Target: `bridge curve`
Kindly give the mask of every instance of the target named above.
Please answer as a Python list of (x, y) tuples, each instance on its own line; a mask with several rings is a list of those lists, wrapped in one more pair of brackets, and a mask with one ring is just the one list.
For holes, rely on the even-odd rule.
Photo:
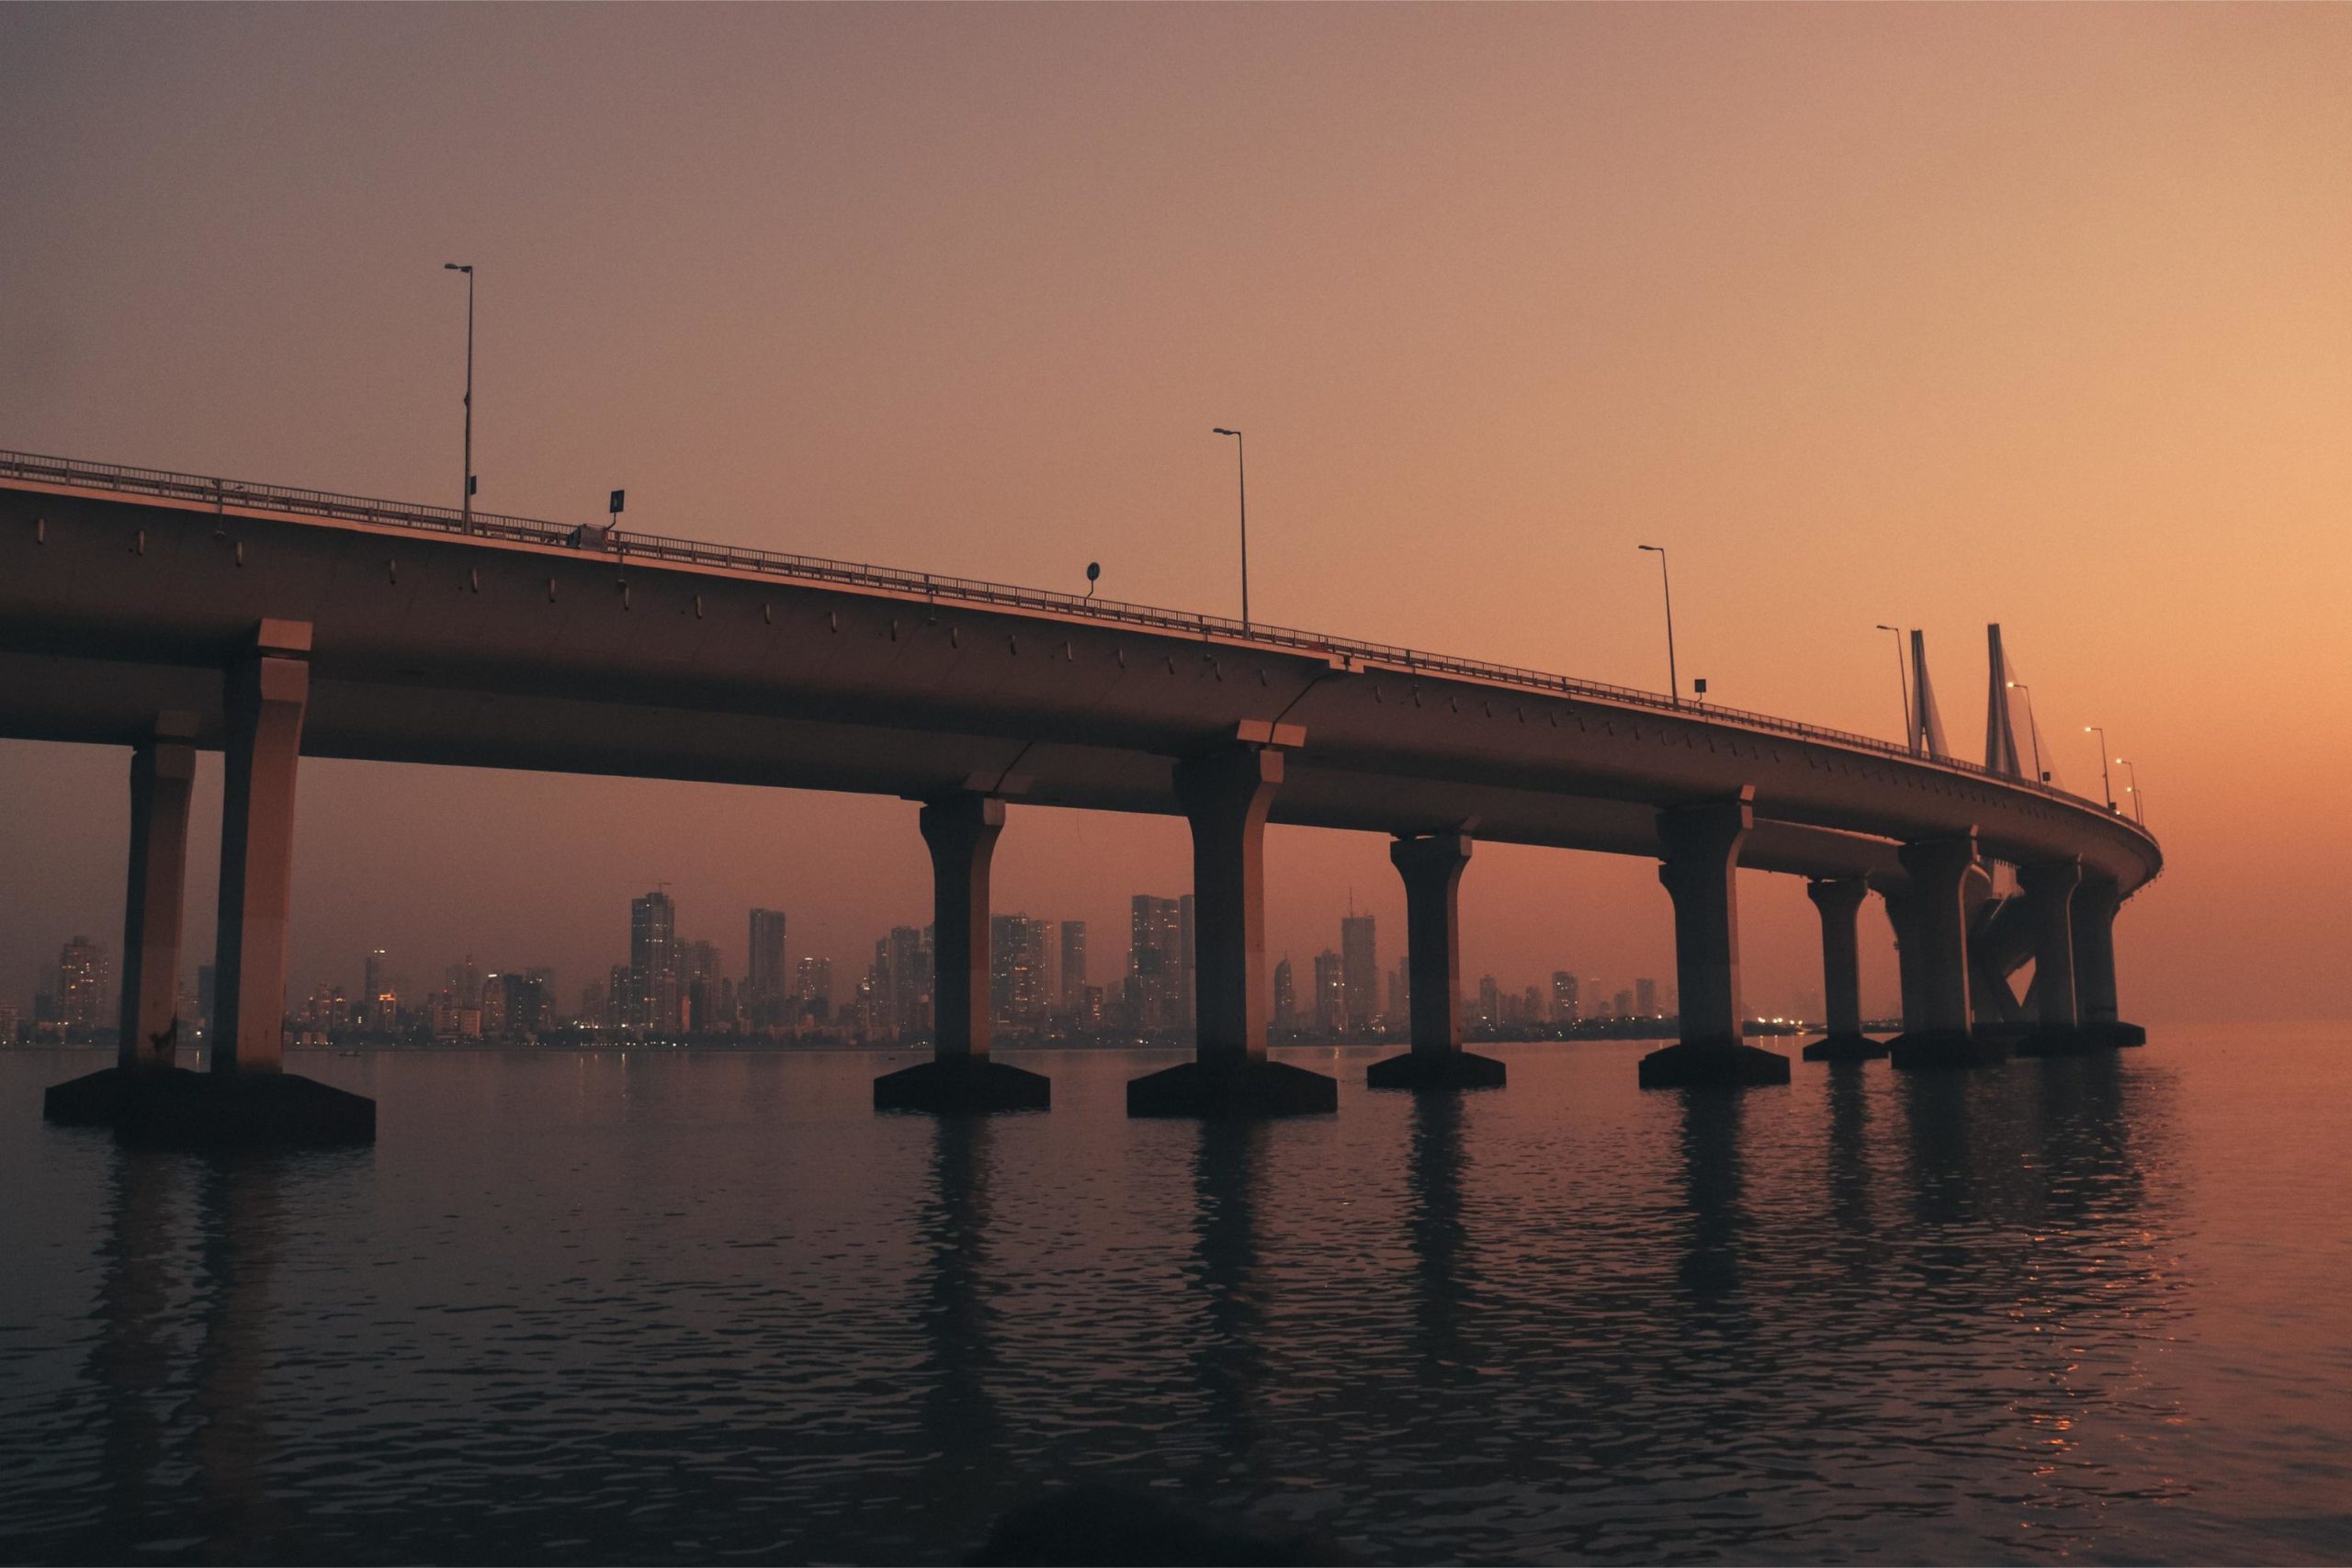
[(1742, 801), (1736, 863), (1911, 895), (1922, 874), (1908, 846), (1973, 838), (1968, 861), (2072, 865), (2120, 902), (2162, 870), (2155, 838), (2117, 812), (2046, 784), (1848, 732), (1537, 671), (1207, 615), (681, 539), (0, 451), (0, 735), (142, 746), (173, 714), (196, 747), (232, 747), (240, 724), (233, 671), (273, 635), (300, 642), (261, 651), (302, 664), (301, 754), (886, 793), (935, 802), (953, 795), (1193, 817), (1183, 771), (1204, 756), (1238, 746), (1277, 752), (1282, 771), (1261, 819), (1423, 838), (1444, 834), (1672, 859), (1674, 813)]

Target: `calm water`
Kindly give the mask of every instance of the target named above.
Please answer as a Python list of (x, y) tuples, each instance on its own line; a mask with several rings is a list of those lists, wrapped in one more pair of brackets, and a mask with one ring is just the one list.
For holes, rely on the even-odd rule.
[(1341, 1075), (1339, 1117), (1250, 1129), (1126, 1121), (1121, 1086), (1165, 1054), (1025, 1055), (1057, 1081), (1054, 1112), (969, 1123), (873, 1115), (866, 1082), (899, 1058), (849, 1055), (300, 1055), (296, 1069), (379, 1098), (381, 1140), (372, 1151), (220, 1162), (119, 1153), (105, 1136), (40, 1124), (40, 1086), (98, 1064), (89, 1054), (0, 1053), (0, 1558), (150, 1561), (957, 1560), (1001, 1510), (1057, 1479), (1110, 1480), (1261, 1528), (1315, 1527), (1365, 1559), (2352, 1559), (2352, 1221), (2345, 1216), (2352, 1032), (2208, 1032), (2107, 1059), (1926, 1078), (1800, 1066), (1793, 1088), (1724, 1098), (1638, 1093), (1632, 1044), (1510, 1047), (1510, 1088), (1451, 1102), (1365, 1092), (1363, 1052), (1286, 1054)]

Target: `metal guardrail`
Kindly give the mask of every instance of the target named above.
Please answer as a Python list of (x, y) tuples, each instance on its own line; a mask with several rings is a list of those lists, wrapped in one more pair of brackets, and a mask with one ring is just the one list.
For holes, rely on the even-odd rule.
[[(1283, 627), (1068, 593), (621, 530), (475, 512), (469, 524), (458, 509), (356, 497), (333, 492), (0, 450), (0, 478), (194, 502), (221, 510), (232, 506), (502, 540), (851, 585), (984, 605), (1051, 613), (1377, 663), (1406, 673), (1462, 676), (1518, 686), (1547, 694), (1593, 700), (1822, 741), (1974, 776), (2087, 808), (2088, 798), (2054, 785), (2010, 775), (1961, 759), (1927, 757), (1874, 737), (1713, 705), (1682, 704), (1660, 694), (1510, 666)], [(2153, 840), (2143, 827), (2110, 810), (2117, 821)]]

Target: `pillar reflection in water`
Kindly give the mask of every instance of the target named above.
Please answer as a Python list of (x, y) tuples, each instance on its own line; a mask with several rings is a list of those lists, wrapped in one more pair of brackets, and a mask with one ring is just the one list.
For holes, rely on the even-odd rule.
[(1195, 1338), (1193, 1370), (1208, 1423), (1220, 1436), (1223, 1473), (1201, 1478), (1212, 1487), (1221, 1479), (1249, 1479), (1257, 1476), (1256, 1450), (1262, 1433), (1260, 1408), (1266, 1380), (1265, 1313), (1256, 1292), (1261, 1253), (1257, 1210), (1271, 1129), (1255, 1119), (1209, 1118), (1200, 1124), (1195, 1166), (1197, 1261), (1190, 1280), (1201, 1302), (1203, 1320)]
[(1827, 1193), (1830, 1213), (1842, 1242), (1860, 1245), (1860, 1249), (1847, 1248), (1848, 1267), (1856, 1269), (1866, 1263), (1874, 1240), (1872, 1186), (1868, 1150), (1869, 1103), (1864, 1069), (1858, 1064), (1831, 1066), (1826, 1088)]
[(103, 1536), (107, 1555), (126, 1558), (148, 1537), (172, 1534), (164, 1515), (168, 1504), (156, 1474), (166, 1461), (175, 1391), (170, 1387), (182, 1259), (175, 1257), (187, 1162), (175, 1156), (150, 1151), (117, 1150), (109, 1181), (110, 1222), (101, 1250), (104, 1260), (93, 1316), (98, 1328), (85, 1368), (101, 1416), (102, 1477), (106, 1489)]
[(263, 1414), (277, 1269), (282, 1249), (281, 1164), (291, 1156), (222, 1155), (204, 1160), (197, 1180), (201, 1328), (192, 1376), (193, 1457), (197, 1478), (196, 1529), (228, 1561), (250, 1561), (284, 1551), (286, 1520), (269, 1488), (275, 1447)]
[(943, 1115), (933, 1122), (930, 1194), (918, 1225), (924, 1250), (920, 1298), (913, 1303), (927, 1354), (926, 1381), (918, 1413), (927, 1452), (923, 1490), (927, 1507), (976, 1539), (997, 1500), (1007, 1443), (1002, 1418), (988, 1383), (996, 1362), (983, 1294), (994, 1156), (993, 1127), (984, 1115)]
[(1719, 1089), (1684, 1089), (1680, 1142), (1684, 1160), (1685, 1247), (1677, 1274), (1681, 1288), (1695, 1305), (1724, 1303), (1736, 1294), (1740, 1282), (1739, 1240), (1746, 1226), (1739, 1144), (1743, 1097)]
[(1464, 1100), (1453, 1094), (1423, 1094), (1415, 1097), (1409, 1143), (1408, 1232), (1414, 1262), (1414, 1331), (1425, 1377), (1476, 1379), (1464, 1353), (1461, 1332), (1465, 1283), (1460, 1260), (1464, 1238), (1461, 1179), (1466, 1164), (1463, 1140)]

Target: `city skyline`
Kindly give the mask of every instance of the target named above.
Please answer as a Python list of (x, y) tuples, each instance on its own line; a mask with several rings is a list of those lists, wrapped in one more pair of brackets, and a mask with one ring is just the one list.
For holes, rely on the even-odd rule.
[[(1853, 26), (1788, 7), (1724, 17), (1568, 8), (1462, 17), (1090, 13), (943, 17), (918, 60), (854, 15), (484, 17), (467, 42), (428, 30), (387, 52), (366, 13), (296, 12), (250, 33), (209, 11), (156, 14), (132, 75), (97, 71), (62, 19), (21, 14), (11, 99), (55, 130), (58, 159), (0, 173), (45, 238), (0, 260), (17, 375), (0, 377), (0, 421), (14, 446), (421, 498), (452, 495), (466, 320), (441, 265), (462, 252), (481, 286), (475, 461), (482, 507), (589, 521), (627, 484), (632, 521), (659, 531), (1080, 591), (1094, 560), (1107, 596), (1232, 613), (1230, 425), (1250, 430), (1254, 610), (1261, 617), (1658, 690), (1667, 660), (1648, 541), (1671, 547), (1681, 669), (1721, 702), (1894, 739), (1905, 720), (1880, 622), (1924, 628), (1949, 730), (1973, 754), (1988, 623), (2034, 674), (2033, 708), (2062, 777), (2093, 790), (2104, 756), (2137, 763), (2174, 863), (2129, 913), (2122, 982), (2148, 1017), (2343, 1015), (2324, 942), (2352, 847), (2288, 832), (2328, 815), (2352, 699), (2298, 672), (2329, 667), (2342, 635), (2326, 585), (2352, 573), (2340, 497), (2346, 212), (2321, 198), (2347, 111), (2318, 68), (2352, 21), (2315, 12), (2308, 42), (2194, 12), (1893, 12)], [(750, 906), (794, 885), (839, 890), (808, 940), (841, 963), (924, 898), (911, 806), (822, 795), (313, 761), (301, 774), (291, 972), (307, 976), (377, 942), (412, 952), (456, 918), (458, 948), (532, 932), (574, 975), (605, 944), (587, 914), (662, 870), (699, 902)], [(114, 752), (0, 743), (0, 877), (28, 905), (0, 924), (0, 975), (25, 977), (73, 931), (119, 942), (124, 760)], [(1465, 947), (1483, 969), (1538, 976), (1561, 947), (1613, 974), (1664, 970), (1670, 917), (1646, 867), (1483, 844), (1462, 886)], [(1022, 808), (1003, 839), (1000, 907), (1063, 908), (1108, 931), (1130, 886), (1189, 882), (1180, 823)], [(1306, 960), (1344, 888), (1400, 918), (1376, 838), (1278, 828), (1269, 834), (1269, 940)], [(1040, 158), (1104, 61), (1136, 50), (1188, 85), (1103, 130), (1112, 185)], [(321, 127), (283, 175), (247, 127), (189, 142), (187, 178), (150, 185), (124, 149), (206, 115), (226, 92)], [(1814, 985), (1813, 916), (1789, 878), (1743, 879), (1747, 964), (1760, 996)], [(803, 61), (803, 36), (991, 136), (877, 124), (859, 71), (745, 77), (732, 60)], [(582, 82), (632, 99), (651, 81), (691, 88), (730, 129), (711, 143), (658, 123), (616, 144)], [(681, 167), (775, 199), (739, 209), (724, 245), (658, 222), (609, 244), (616, 214), (672, 210)], [(1430, 68), (1489, 89), (1422, 136), (1379, 200), (1353, 177), (1407, 135), (1388, 112)], [(327, 85), (356, 57), (375, 58), (414, 116), (401, 139), (358, 143)], [(1259, 101), (1224, 66), (1242, 39), (1263, 71), (1316, 74), (1340, 49), (1356, 72), (1318, 115)], [(209, 949), (219, 760), (202, 756), (190, 858), (189, 950)], [(2264, 810), (2244, 810), (2222, 716), (2269, 747)], [(400, 172), (328, 225), (310, 210), (358, 160)], [(916, 211), (944, 227), (881, 269), (859, 248)], [(2244, 231), (2256, 213), (2272, 242), (2217, 262), (2177, 237)], [(1608, 131), (1635, 102), (1676, 117), (1671, 144)], [(1891, 987), (1883, 920), (1864, 920), (1865, 993)], [(1247, 192), (1223, 179), (1264, 137), (1286, 155)], [(1897, 62), (1933, 60), (1905, 95), (1851, 90)], [(546, 73), (502, 73), (488, 40), (527, 39)], [(1998, 223), (1970, 216), (2010, 180), (2021, 193)], [(1250, 243), (1143, 243), (1228, 226)], [(2118, 49), (2143, 73), (2128, 91), (2100, 73)], [(1006, 62), (976, 77), (950, 38)], [(824, 126), (868, 127), (836, 161)]]

